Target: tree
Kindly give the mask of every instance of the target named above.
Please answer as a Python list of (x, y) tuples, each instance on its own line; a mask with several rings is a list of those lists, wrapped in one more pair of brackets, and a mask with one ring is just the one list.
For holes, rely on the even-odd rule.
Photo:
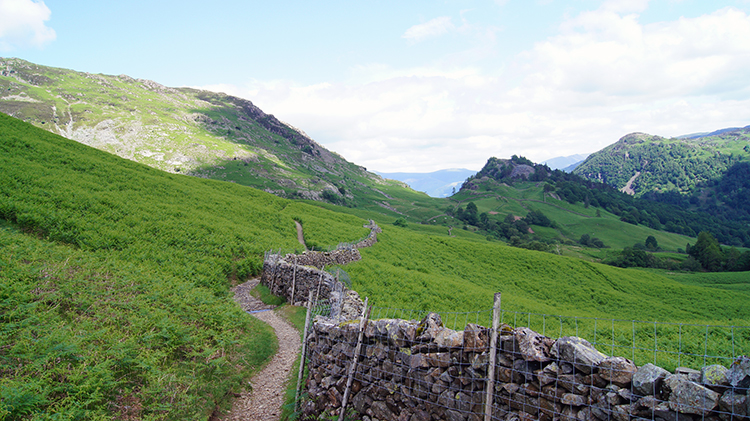
[(645, 245), (648, 250), (654, 251), (658, 249), (658, 243), (654, 236), (650, 235), (649, 235), (645, 241)]
[(724, 258), (724, 254), (717, 240), (710, 232), (703, 231), (699, 233), (695, 246), (694, 244), (690, 249), (689, 254), (697, 260), (706, 271), (717, 271), (721, 270), (722, 265)]
[(464, 214), (464, 221), (471, 225), (478, 225), (478, 210), (476, 206), (473, 202), (469, 202), (466, 207)]

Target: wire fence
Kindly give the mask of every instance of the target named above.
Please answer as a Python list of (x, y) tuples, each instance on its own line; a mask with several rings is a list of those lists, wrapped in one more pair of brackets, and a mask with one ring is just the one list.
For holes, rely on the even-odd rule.
[[(325, 322), (321, 319), (308, 331), (310, 376), (307, 381), (308, 399), (302, 411), (312, 418), (324, 412), (340, 415), (348, 370), (356, 363), (352, 378), (351, 407), (359, 414), (353, 419), (468, 420), (631, 420), (750, 420), (750, 360), (742, 356), (750, 355), (750, 327), (670, 323), (552, 315), (511, 311), (441, 312), (387, 308), (372, 308), (362, 336), (361, 352), (356, 353), (358, 324)], [(491, 343), (493, 314), (499, 319), (496, 359), (492, 361)], [(313, 315), (330, 316), (330, 307), (322, 300), (313, 307)]]

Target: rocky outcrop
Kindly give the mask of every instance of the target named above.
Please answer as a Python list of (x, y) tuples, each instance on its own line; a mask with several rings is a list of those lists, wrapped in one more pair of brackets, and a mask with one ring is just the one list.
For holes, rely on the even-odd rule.
[[(430, 313), (422, 321), (394, 319), (373, 320), (367, 324), (351, 391), (351, 406), (358, 414), (356, 419), (375, 421), (397, 420), (418, 421), (444, 420), (477, 421), (484, 419), (488, 373), (494, 369), (496, 380), (491, 411), (493, 420), (627, 421), (633, 419), (684, 421), (713, 420), (748, 420), (747, 374), (745, 357), (738, 359), (726, 373), (717, 367), (706, 367), (703, 377), (697, 371), (678, 369), (676, 375), (649, 363), (639, 368), (626, 358), (604, 355), (582, 338), (566, 337), (555, 340), (523, 327), (512, 329), (506, 325), (499, 331), (495, 367), (490, 367), (489, 329), (476, 324), (467, 324), (464, 330), (445, 329), (438, 314)], [(359, 323), (334, 321), (318, 316), (308, 339), (309, 376), (305, 384), (309, 398), (301, 405), (305, 419), (338, 414), (345, 390), (347, 366), (355, 359)]]

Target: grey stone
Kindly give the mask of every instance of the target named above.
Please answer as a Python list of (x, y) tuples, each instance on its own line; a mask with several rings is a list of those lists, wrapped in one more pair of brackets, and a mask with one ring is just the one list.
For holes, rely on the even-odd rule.
[(418, 410), (414, 412), (409, 421), (430, 421), (431, 418), (428, 412), (422, 410)]
[(416, 355), (411, 355), (409, 363), (410, 368), (414, 369), (415, 368), (426, 368), (430, 367), (429, 361), (424, 354), (414, 354)]
[(446, 413), (446, 417), (447, 421), (464, 421), (467, 419), (466, 418), (461, 412), (452, 410), (447, 410)]
[(443, 325), (440, 314), (432, 312), (428, 313), (418, 325), (416, 333), (418, 340), (423, 341), (431, 341), (436, 335), (438, 331), (442, 329)]
[(729, 384), (726, 377), (727, 368), (721, 365), (716, 364), (703, 367), (701, 370), (701, 384), (708, 386), (724, 386)]
[(734, 419), (738, 416), (750, 416), (750, 400), (748, 396), (743, 394), (739, 394), (730, 389), (723, 394), (720, 399), (719, 404), (721, 411), (729, 415), (734, 415)]
[(468, 323), (464, 329), (463, 342), (464, 340), (463, 347), (464, 351), (480, 352), (487, 351), (489, 347), (488, 329), (477, 324)]
[(598, 373), (601, 378), (621, 387), (624, 387), (630, 383), (637, 370), (637, 368), (633, 362), (623, 357), (608, 357), (600, 362), (598, 366), (599, 370)]
[(352, 404), (356, 411), (360, 413), (364, 414), (373, 402), (372, 398), (370, 398), (366, 392), (362, 391), (356, 394), (352, 399)]
[(708, 415), (713, 409), (717, 407), (719, 400), (719, 394), (707, 388), (689, 380), (686, 376), (676, 374), (667, 376), (664, 382), (665, 386), (671, 390), (669, 397), (669, 405), (670, 409), (681, 413), (701, 415)]
[(586, 405), (586, 400), (583, 396), (570, 393), (566, 393), (562, 395), (560, 402), (565, 405), (570, 405), (580, 407)]
[(750, 359), (746, 356), (740, 356), (731, 365), (726, 374), (727, 380), (731, 386), (735, 388), (748, 389), (750, 386)]
[(653, 395), (658, 391), (662, 381), (670, 373), (662, 368), (650, 363), (640, 367), (632, 377), (632, 385), (635, 392), (641, 395)]
[(485, 370), (487, 367), (489, 360), (489, 356), (486, 352), (481, 354), (476, 354), (472, 360), (471, 363), (471, 367), (476, 370)]
[(451, 361), (450, 353), (446, 352), (441, 353), (434, 353), (426, 354), (426, 359), (430, 366), (437, 367), (447, 367), (450, 365)]
[(464, 331), (457, 331), (450, 329), (445, 328), (439, 331), (438, 331), (433, 340), (440, 348), (447, 348), (454, 349), (463, 347), (464, 337)]
[(581, 338), (575, 337), (564, 337), (557, 340), (551, 348), (550, 353), (561, 361), (573, 364), (575, 368), (587, 374), (591, 373), (594, 367), (607, 357), (607, 356), (597, 350), (587, 341)]
[(368, 411), (369, 415), (382, 421), (396, 421), (397, 417), (393, 414), (384, 401), (374, 401)]
[(428, 412), (422, 410), (418, 410), (414, 412), (409, 421), (430, 421), (431, 418)]
[(547, 362), (551, 360), (549, 354), (550, 348), (554, 342), (553, 340), (534, 331), (525, 327), (513, 329), (513, 334), (518, 345), (518, 350), (524, 360), (529, 361)]
[(675, 370), (675, 374), (684, 376), (688, 378), (688, 380), (698, 383), (702, 382), (701, 381), (701, 372), (697, 370), (686, 367), (677, 367)]

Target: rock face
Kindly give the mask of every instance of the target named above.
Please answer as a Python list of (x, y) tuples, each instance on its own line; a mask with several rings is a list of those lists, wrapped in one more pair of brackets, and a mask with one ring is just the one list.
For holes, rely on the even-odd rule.
[(735, 387), (715, 379), (722, 376), (705, 373), (722, 372), (719, 367), (705, 367), (703, 380), (695, 381), (697, 372), (680, 368), (675, 375), (652, 364), (637, 367), (629, 359), (604, 355), (583, 339), (574, 337), (551, 339), (526, 328), (503, 328), (497, 344), (496, 366), (490, 368), (490, 330), (477, 324), (467, 324), (463, 331), (445, 328), (438, 314), (431, 313), (421, 320), (382, 319), (369, 322), (364, 333), (361, 356), (353, 355), (357, 342), (358, 324), (340, 323), (322, 318), (316, 319), (308, 341), (309, 375), (305, 385), (309, 399), (303, 406), (303, 419), (318, 419), (338, 413), (345, 390), (347, 368), (356, 357), (359, 361), (353, 381), (351, 405), (363, 420), (435, 421), (442, 420), (479, 421), (483, 420), (489, 372), (495, 370), (495, 382), (491, 410), (494, 420), (628, 421), (634, 419), (674, 421), (737, 421), (749, 419), (747, 387), (742, 388), (744, 359), (740, 358), (727, 372), (734, 370)]

